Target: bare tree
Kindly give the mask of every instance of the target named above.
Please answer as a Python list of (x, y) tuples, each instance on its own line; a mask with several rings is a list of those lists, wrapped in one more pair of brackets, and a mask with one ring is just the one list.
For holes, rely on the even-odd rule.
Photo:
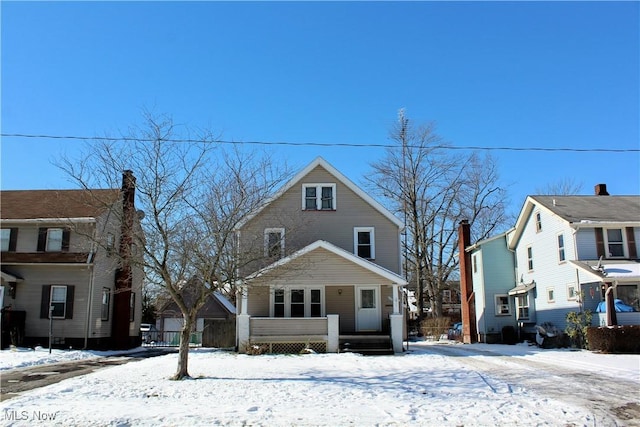
[(548, 184), (546, 187), (536, 187), (535, 192), (539, 195), (577, 195), (582, 191), (583, 187), (583, 183), (577, 181), (571, 177), (566, 177), (556, 182)]
[(146, 113), (144, 126), (130, 128), (124, 138), (109, 138), (99, 142), (93, 142), (77, 160), (65, 159), (61, 166), (70, 177), (85, 189), (96, 188), (96, 184), (114, 186), (114, 179), (124, 170), (132, 170), (136, 177), (136, 207), (144, 212), (141, 222), (145, 240), (136, 242), (137, 246), (144, 249), (142, 264), (148, 282), (160, 288), (169, 295), (181, 311), (184, 321), (180, 336), (179, 353), (177, 370), (172, 379), (188, 378), (188, 358), (190, 334), (195, 328), (197, 313), (214, 291), (221, 289), (232, 293), (240, 266), (238, 261), (247, 262), (252, 258), (246, 254), (240, 257), (237, 251), (235, 228), (242, 219), (261, 205), (286, 176), (266, 157), (243, 153), (238, 150), (226, 151), (215, 142), (217, 138), (209, 131), (201, 131), (192, 136), (189, 129), (176, 126), (169, 117), (156, 117)]
[(401, 109), (396, 125), (391, 132), (391, 138), (397, 145), (387, 150), (384, 158), (371, 164), (373, 171), (367, 178), (370, 187), (388, 200), (391, 208), (405, 219), (406, 226), (404, 244), (406, 271), (410, 284), (415, 282), (419, 315), (422, 317), (426, 298), (435, 316), (442, 316), (442, 290), (448, 289), (447, 282), (456, 276), (458, 265), (457, 243), (458, 245), (457, 224), (463, 219), (469, 220), (476, 240), (484, 239), (506, 223), (505, 206), (505, 190), (499, 187), (496, 162), (489, 156), (481, 157), (475, 153), (465, 154), (453, 154), (441, 137), (436, 134), (433, 122), (422, 126), (412, 126)]

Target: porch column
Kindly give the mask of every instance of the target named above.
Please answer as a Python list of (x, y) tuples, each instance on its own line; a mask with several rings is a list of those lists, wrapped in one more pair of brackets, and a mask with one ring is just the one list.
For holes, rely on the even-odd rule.
[(327, 352), (329, 353), (337, 353), (339, 350), (339, 315), (335, 314), (328, 314), (327, 317), (327, 325), (328, 333)]
[(240, 310), (240, 314), (243, 315), (247, 315), (248, 305), (248, 288), (244, 284), (240, 286), (241, 299)]
[(237, 332), (237, 341), (238, 351), (241, 353), (246, 353), (246, 350), (249, 344), (250, 336), (250, 316), (246, 314), (241, 314), (236, 316)]
[(392, 292), (393, 298), (393, 314), (399, 314), (401, 313), (400, 309), (399, 296), (399, 286), (397, 283), (393, 283), (393, 294)]
[(390, 316), (391, 336), (394, 353), (401, 353), (403, 350), (403, 322), (404, 316), (401, 314), (391, 314)]

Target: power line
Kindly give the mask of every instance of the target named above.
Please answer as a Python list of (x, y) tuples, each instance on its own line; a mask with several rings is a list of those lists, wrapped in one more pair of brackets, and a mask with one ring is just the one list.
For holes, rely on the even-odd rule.
[[(314, 142), (256, 141), (240, 141), (193, 139), (176, 139), (168, 138), (161, 141), (173, 143), (212, 143), (241, 145), (245, 144), (254, 145), (310, 146), (329, 147), (381, 148), (397, 148), (396, 144), (380, 144), (370, 143), (364, 144), (331, 142), (331, 143)], [(558, 147), (554, 148), (548, 147), (499, 147), (477, 146), (463, 146), (436, 145), (428, 147), (434, 149), (457, 150), (509, 151), (538, 152), (554, 152), (627, 153), (640, 152), (640, 148), (578, 148)], [(66, 135), (47, 135), (25, 134), (15, 133), (9, 134), (1, 133), (1, 137), (41, 139), (55, 139), (70, 140), (126, 142), (153, 142), (157, 140), (152, 139), (125, 137), (101, 137), (95, 136), (91, 137)], [(421, 148), (414, 145), (406, 145), (406, 148)]]

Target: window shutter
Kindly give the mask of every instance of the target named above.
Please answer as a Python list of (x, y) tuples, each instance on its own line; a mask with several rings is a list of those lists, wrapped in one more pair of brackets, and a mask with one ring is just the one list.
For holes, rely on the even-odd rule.
[(67, 286), (66, 295), (66, 308), (65, 319), (72, 319), (73, 317), (73, 310), (74, 294), (74, 290), (75, 286)]
[(63, 229), (62, 240), (62, 245), (61, 250), (64, 252), (68, 252), (69, 250), (70, 235), (70, 231), (68, 228), (64, 228), (66, 229)]
[(40, 318), (49, 319), (50, 292), (51, 294), (51, 285), (42, 285), (41, 305)]
[(16, 250), (17, 244), (18, 228), (11, 228), (10, 231), (10, 235), (9, 246), (8, 250), (11, 252), (15, 252)]
[(604, 242), (603, 229), (601, 228), (596, 228), (594, 229), (595, 233), (596, 243), (597, 255), (599, 259), (601, 257), (606, 258), (606, 254)]
[(637, 259), (637, 248), (635, 240), (634, 232), (634, 228), (632, 227), (626, 227), (626, 233), (627, 237), (628, 247), (629, 258), (632, 259)]
[(47, 233), (47, 228), (39, 228), (38, 232), (38, 236), (37, 251), (40, 252), (44, 252), (45, 250), (46, 241)]

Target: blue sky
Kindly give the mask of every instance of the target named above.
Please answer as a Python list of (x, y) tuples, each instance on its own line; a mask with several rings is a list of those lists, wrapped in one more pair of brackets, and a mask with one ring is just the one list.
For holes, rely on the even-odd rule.
[[(438, 134), (455, 146), (640, 149), (640, 47), (639, 2), (280, 2), (135, 2), (93, 2), (43, 3), (2, 1), (1, 8), (2, 133), (92, 136), (117, 133), (140, 121), (143, 108), (171, 115), (177, 123), (217, 130), (225, 140), (377, 144), (390, 143), (388, 133), (401, 107), (413, 122), (436, 121)], [(495, 151), (503, 186), (508, 186), (513, 210), (519, 210), (526, 196), (547, 185), (568, 178), (583, 184), (583, 194), (592, 194), (595, 183), (606, 183), (611, 194), (640, 194), (640, 152), (604, 153)], [(67, 178), (52, 164), (62, 153), (71, 154), (82, 145), (76, 140), (1, 138), (1, 189), (70, 188)], [(384, 156), (381, 148), (307, 147), (273, 146), (268, 150), (301, 168), (320, 154), (358, 184), (370, 169), (368, 164)]]

